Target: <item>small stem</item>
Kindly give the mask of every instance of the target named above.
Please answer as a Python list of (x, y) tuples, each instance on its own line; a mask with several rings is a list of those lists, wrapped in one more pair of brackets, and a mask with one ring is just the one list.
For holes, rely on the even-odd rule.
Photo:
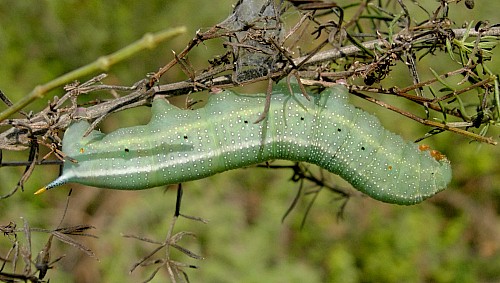
[(113, 65), (130, 57), (142, 50), (155, 48), (157, 44), (161, 42), (179, 35), (186, 31), (186, 27), (179, 27), (165, 30), (154, 34), (148, 33), (143, 36), (143, 38), (109, 55), (100, 57), (96, 61), (65, 74), (45, 84), (36, 86), (29, 94), (7, 109), (0, 113), (0, 122), (6, 119), (10, 116), (19, 111), (37, 99), (42, 98), (46, 95), (48, 91), (73, 81), (80, 77), (94, 73), (99, 70), (106, 71)]

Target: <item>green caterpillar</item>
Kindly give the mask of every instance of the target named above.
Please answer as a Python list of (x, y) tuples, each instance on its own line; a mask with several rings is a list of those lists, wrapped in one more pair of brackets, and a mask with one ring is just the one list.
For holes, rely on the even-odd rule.
[(413, 143), (406, 142), (399, 136), (388, 131), (381, 126), (377, 118), (349, 104), (347, 100), (347, 88), (339, 85), (326, 89), (320, 94), (309, 93), (310, 100), (306, 99), (296, 83), (292, 83), (292, 95), (286, 83), (282, 82), (274, 86), (268, 116), (261, 123), (253, 123), (264, 109), (265, 94), (248, 95), (225, 91), (210, 98), (206, 106), (197, 110), (181, 110), (160, 99), (154, 100), (151, 121), (146, 125), (119, 129), (107, 135), (95, 130), (86, 137), (82, 136), (89, 126), (87, 121), (80, 121), (71, 125), (64, 134), (62, 152), (75, 161), (66, 161), (61, 176), (43, 188), (38, 193), (69, 182), (105, 188), (136, 190), (200, 179), (225, 171), (255, 164), (274, 159), (280, 159), (313, 163), (344, 178), (355, 188), (376, 199), (384, 202), (407, 205), (418, 203), (444, 189), (451, 180), (451, 169), (448, 160), (441, 155), (437, 156)]

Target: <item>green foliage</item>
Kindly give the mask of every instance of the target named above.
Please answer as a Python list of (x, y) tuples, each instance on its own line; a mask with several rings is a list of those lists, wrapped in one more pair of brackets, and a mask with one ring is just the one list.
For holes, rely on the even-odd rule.
[[(178, 219), (176, 231), (191, 231), (198, 235), (196, 239), (187, 238), (182, 241), (183, 246), (203, 256), (204, 260), (196, 261), (179, 252), (172, 254), (175, 260), (197, 265), (200, 269), (186, 269), (193, 282), (500, 282), (500, 173), (498, 167), (500, 152), (497, 146), (470, 144), (468, 140), (449, 134), (432, 139), (452, 161), (454, 172), (453, 183), (450, 188), (432, 200), (413, 207), (401, 207), (384, 204), (366, 198), (352, 197), (344, 212), (344, 219), (339, 221), (336, 214), (342, 205), (333, 194), (323, 189), (312, 207), (304, 227), (299, 228), (313, 195), (305, 195), (282, 224), (281, 219), (296, 193), (299, 184), (289, 181), (289, 172), (261, 169), (244, 169), (185, 184), (182, 213), (202, 217), (210, 221), (207, 225), (183, 218)], [(51, 1), (0, 1), (0, 88), (11, 100), (18, 100), (35, 86), (116, 50), (138, 39), (145, 33), (179, 25), (189, 25), (187, 35), (155, 50), (141, 53), (137, 57), (112, 68), (109, 83), (129, 85), (173, 59), (170, 50), (182, 50), (197, 29), (211, 26), (227, 16), (234, 1), (227, 0), (197, 1)], [(169, 227), (175, 204), (175, 194), (158, 189), (138, 192), (109, 191), (73, 186), (74, 190), (63, 226), (87, 224), (97, 227), (91, 233), (98, 235), (99, 239), (72, 236), (94, 251), (99, 261), (87, 256), (76, 247), (53, 241), (53, 257), (67, 255), (47, 274), (51, 282), (138, 282), (146, 279), (155, 268), (140, 268), (129, 274), (132, 265), (151, 251), (156, 246), (124, 237), (120, 234), (134, 234), (162, 241)], [(57, 176), (57, 167), (39, 167), (25, 186), (26, 191), (6, 200), (0, 200), (0, 225), (4, 226), (13, 220), (21, 230), (25, 218), (32, 227), (52, 229), (58, 225), (64, 210), (67, 190), (59, 189), (35, 198), (31, 193)], [(463, 12), (462, 2), (449, 6), (460, 20), (485, 19), (498, 23), (498, 1), (476, 1), (475, 13)], [(3, 195), (14, 186), (24, 168), (2, 168), (0, 172), (0, 191)], [(422, 130), (414, 123), (407, 124), (398, 117), (383, 114), (384, 124), (407, 133)], [(208, 44), (196, 50), (190, 58), (192, 62), (206, 62), (210, 55), (224, 53)], [(145, 117), (133, 118), (128, 110), (123, 116), (111, 116), (102, 127), (115, 128)], [(33, 231), (31, 248), (35, 257), (47, 240), (48, 234)], [(14, 240), (11, 236), (1, 234), (0, 239), (0, 256), (5, 257)], [(407, 70), (392, 73), (395, 81), (408, 81)], [(26, 160), (26, 153), (3, 155), (4, 160)], [(164, 282), (168, 276), (163, 268), (153, 282)], [(173, 81), (187, 78), (181, 71), (166, 78)], [(449, 61), (443, 61), (436, 73), (448, 72)], [(18, 239), (23, 246), (28, 246), (28, 241), (21, 231)], [(346, 183), (333, 177), (331, 183), (342, 186)], [(494, 49), (492, 59), (498, 59), (498, 49)], [(437, 1), (429, 0), (422, 4), (434, 5)], [(46, 101), (40, 101), (34, 108), (46, 105)], [(426, 65), (430, 58), (419, 62)], [(491, 72), (499, 74), (498, 67)]]

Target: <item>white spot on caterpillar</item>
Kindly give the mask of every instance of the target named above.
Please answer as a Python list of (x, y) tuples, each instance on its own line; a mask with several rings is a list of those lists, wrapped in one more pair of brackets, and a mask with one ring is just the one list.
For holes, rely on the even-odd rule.
[(50, 188), (66, 182), (76, 182), (100, 187), (122, 189), (139, 189), (197, 179), (227, 170), (238, 168), (273, 159), (286, 159), (315, 163), (341, 176), (361, 191), (379, 200), (399, 204), (413, 204), (421, 201), (444, 189), (451, 178), (451, 170), (448, 162), (443, 155), (433, 154), (429, 149), (419, 150), (415, 144), (405, 142), (399, 137), (383, 129), (376, 118), (346, 103), (347, 92), (343, 86), (326, 89), (321, 95), (310, 93), (311, 101), (306, 100), (300, 92), (294, 94), (294, 99), (288, 99), (290, 95), (273, 91), (268, 118), (259, 124), (252, 124), (264, 107), (265, 95), (255, 96), (237, 95), (228, 91), (212, 96), (205, 107), (197, 110), (183, 111), (161, 100), (155, 100), (153, 107), (153, 117), (149, 125), (120, 129), (107, 135), (94, 131), (87, 137), (81, 137), (88, 127), (86, 122), (75, 123), (67, 131), (63, 140), (63, 151), (79, 163), (66, 162), (61, 177), (46, 187)]

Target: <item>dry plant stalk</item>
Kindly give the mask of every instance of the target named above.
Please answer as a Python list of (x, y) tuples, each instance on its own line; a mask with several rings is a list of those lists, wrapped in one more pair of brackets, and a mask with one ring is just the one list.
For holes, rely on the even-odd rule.
[[(352, 93), (432, 128), (428, 135), (450, 131), (477, 141), (495, 145), (496, 141), (486, 135), (489, 127), (498, 125), (500, 117), (499, 80), (488, 68), (492, 50), (500, 37), (500, 27), (482, 22), (463, 28), (453, 28), (448, 13), (453, 1), (441, 0), (432, 11), (427, 11), (428, 19), (416, 23), (401, 0), (397, 2), (396, 12), (390, 12), (370, 1), (364, 1), (346, 8), (328, 1), (261, 1), (239, 1), (227, 19), (205, 31), (199, 31), (181, 52), (156, 72), (130, 86), (116, 86), (103, 83), (106, 75), (102, 74), (84, 83), (71, 83), (65, 87), (66, 93), (60, 99), (54, 98), (43, 111), (29, 115), (19, 110), (35, 99), (41, 99), (46, 91), (36, 87), (28, 99), (15, 105), (0, 91), (0, 97), (11, 109), (0, 114), (0, 125), (9, 128), (0, 133), (0, 166), (28, 166), (15, 190), (3, 197), (11, 196), (29, 177), (35, 165), (59, 163), (38, 156), (38, 145), (44, 145), (61, 158), (59, 133), (65, 130), (73, 120), (80, 118), (94, 120), (93, 128), (111, 113), (147, 104), (155, 95), (174, 96), (200, 91), (249, 85), (261, 81), (270, 82), (294, 76), (304, 85), (326, 87), (340, 80), (346, 81)], [(206, 66), (192, 66), (187, 57), (192, 50), (207, 40), (223, 39), (224, 51), (209, 60)], [(448, 56), (451, 63), (461, 66), (444, 74), (434, 73), (434, 78), (422, 81), (421, 73), (430, 71), (418, 69), (418, 61), (425, 56)], [(83, 109), (77, 107), (77, 99), (79, 95), (104, 90), (125, 94)], [(426, 111), (425, 118), (381, 101), (378, 97), (385, 95), (395, 96), (411, 101)], [(385, 87), (385, 81), (397, 64), (406, 66), (413, 84)], [(162, 85), (160, 78), (178, 64), (186, 74), (187, 80)], [(4, 162), (1, 158), (1, 150), (19, 151), (30, 149), (27, 162)], [(296, 165), (287, 168), (295, 171), (296, 181), (307, 179), (324, 188), (322, 177), (313, 176)], [(477, 104), (470, 107), (462, 103), (463, 96), (476, 96)], [(451, 86), (446, 80), (451, 77), (461, 77), (461, 84)], [(59, 230), (53, 230), (51, 236), (66, 239)], [(161, 249), (171, 242), (171, 238), (159, 243)], [(341, 188), (327, 188), (340, 194), (345, 194)], [(24, 118), (8, 118), (14, 113), (20, 113)], [(162, 265), (181, 267), (165, 260)], [(69, 82), (58, 77), (56, 85), (61, 85), (60, 81)], [(10, 226), (1, 226), (2, 231), (7, 231)], [(477, 128), (481, 129), (479, 134), (472, 132)], [(33, 280), (25, 276), (24, 280)]]
[[(489, 127), (498, 123), (500, 116), (498, 78), (488, 70), (487, 64), (500, 34), (500, 28), (480, 22), (473, 27), (453, 29), (448, 15), (449, 5), (447, 1), (441, 1), (434, 11), (427, 11), (430, 18), (417, 24), (413, 22), (404, 4), (400, 2), (401, 14), (395, 15), (378, 6), (361, 3), (351, 19), (344, 19), (344, 9), (338, 5), (321, 1), (308, 1), (307, 6), (301, 1), (293, 1), (289, 4), (278, 1), (261, 0), (252, 2), (240, 1), (227, 19), (203, 32), (199, 31), (196, 35), (180, 53), (174, 55), (174, 59), (154, 73), (130, 86), (105, 85), (102, 81), (107, 75), (101, 74), (82, 84), (75, 82), (65, 86), (66, 93), (59, 100), (56, 96), (41, 112), (30, 115), (20, 112), (26, 118), (12, 118), (1, 121), (0, 126), (10, 126), (0, 134), (0, 150), (31, 150), (27, 161), (4, 162), (0, 157), (0, 166), (28, 166), (14, 190), (3, 196), (8, 197), (21, 188), (37, 165), (60, 163), (65, 155), (59, 150), (61, 143), (59, 133), (65, 130), (74, 119), (84, 118), (93, 121), (92, 128), (96, 127), (109, 114), (149, 103), (154, 95), (174, 96), (204, 90), (214, 90), (252, 84), (261, 81), (274, 81), (295, 76), (302, 84), (326, 87), (339, 80), (347, 82), (352, 93), (432, 128), (428, 136), (445, 131), (451, 131), (477, 141), (495, 145), (497, 141), (485, 136)], [(439, 53), (449, 56), (453, 63), (460, 63), (462, 67), (444, 74), (436, 74), (434, 79), (421, 81), (415, 58), (434, 56)], [(215, 39), (224, 39), (225, 52), (208, 60), (209, 66), (196, 68), (186, 59), (191, 50), (203, 42)], [(380, 101), (372, 94), (381, 94), (401, 97), (422, 106), (428, 117), (421, 117)], [(384, 88), (384, 81), (396, 64), (403, 64), (407, 67), (414, 84), (410, 86), (396, 86)], [(77, 96), (103, 90), (126, 94), (83, 109), (77, 107)], [(169, 84), (161, 84), (160, 78), (178, 63), (189, 79)], [(480, 102), (474, 110), (463, 105), (461, 97), (471, 94), (472, 89), (479, 94)], [(124, 58), (130, 55), (130, 50), (137, 50), (143, 40), (124, 48), (125, 56), (119, 51), (105, 58)], [(45, 160), (49, 156), (38, 157), (39, 145), (47, 147), (59, 160)], [(462, 82), (456, 86), (449, 85), (445, 79), (450, 77), (463, 77)], [(99, 60), (78, 70), (96, 70)], [(178, 34), (179, 30), (160, 33), (162, 39)], [(289, 20), (283, 14), (293, 10), (298, 19)], [(0, 97), (8, 105), (13, 105), (4, 93), (0, 93)], [(430, 110), (442, 117), (437, 120), (430, 118)], [(472, 132), (473, 128), (482, 128), (479, 134)], [(285, 21), (292, 27), (286, 30)], [(440, 86), (440, 94), (433, 89)], [(64, 76), (53, 81), (59, 83)], [(372, 26), (366, 31), (367, 22)]]

